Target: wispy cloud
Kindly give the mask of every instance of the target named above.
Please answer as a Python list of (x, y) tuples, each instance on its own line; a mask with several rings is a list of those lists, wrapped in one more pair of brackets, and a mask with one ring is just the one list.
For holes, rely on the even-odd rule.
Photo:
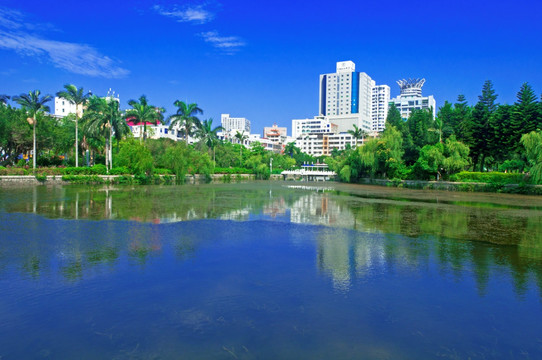
[(216, 48), (226, 53), (231, 55), (247, 44), (240, 37), (234, 36), (220, 36), (217, 31), (210, 31), (206, 32), (203, 32), (199, 34), (205, 41), (211, 44)]
[(5, 8), (0, 8), (0, 49), (13, 50), (24, 56), (34, 56), (47, 59), (57, 67), (73, 73), (95, 77), (118, 78), (124, 77), (128, 75), (129, 71), (117, 65), (113, 59), (102, 54), (97, 50), (89, 45), (52, 40), (46, 39), (34, 33), (35, 25), (25, 21), (25, 15), (18, 11)]
[(216, 15), (210, 11), (205, 9), (204, 5), (186, 5), (181, 7), (175, 6), (169, 10), (159, 5), (154, 5), (153, 8), (156, 12), (163, 16), (170, 17), (175, 19), (179, 22), (188, 22), (196, 24), (203, 24), (209, 22), (213, 20)]

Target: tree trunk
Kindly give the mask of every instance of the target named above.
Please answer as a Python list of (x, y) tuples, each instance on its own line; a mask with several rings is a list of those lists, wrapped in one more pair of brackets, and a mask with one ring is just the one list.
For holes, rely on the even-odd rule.
[(36, 116), (34, 113), (33, 118), (33, 168), (34, 172), (36, 168), (36, 156), (37, 158), (36, 151)]
[(482, 156), (480, 166), (480, 172), (483, 172), (484, 170), (485, 158), (485, 154), (482, 154)]
[(110, 166), (109, 170), (111, 170), (113, 166), (112, 157), (112, 149), (113, 145), (112, 140), (112, 129), (110, 126), (109, 146), (109, 150)]
[(75, 126), (75, 167), (78, 167), (78, 118), (77, 105), (76, 107)]

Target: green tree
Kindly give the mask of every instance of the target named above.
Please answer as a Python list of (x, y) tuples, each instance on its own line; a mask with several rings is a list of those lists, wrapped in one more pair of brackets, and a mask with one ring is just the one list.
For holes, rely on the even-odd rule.
[(287, 144), (286, 144), (284, 148), (284, 154), (289, 156), (293, 159), (294, 155), (301, 153), (301, 150), (297, 147), (295, 142), (291, 142)]
[(454, 105), (452, 117), (451, 125), (457, 138), (458, 139), (468, 144), (472, 144), (473, 127), (474, 127), (471, 114), (472, 110), (467, 101), (464, 95), (458, 95), (457, 101)]
[(203, 114), (203, 111), (198, 107), (196, 103), (187, 104), (182, 101), (177, 100), (173, 103), (177, 108), (176, 114), (169, 116), (170, 123), (169, 130), (173, 129), (173, 127), (177, 125), (181, 128), (183, 128), (183, 132), (185, 137), (185, 143), (188, 144), (188, 138), (193, 134), (194, 130), (200, 127), (201, 123), (199, 119), (196, 115)]
[(248, 139), (248, 136), (244, 133), (244, 129), (242, 132), (237, 131), (234, 137), (235, 137), (240, 145), (240, 160), (242, 163), (242, 150), (244, 146), (243, 144), (244, 140)]
[(216, 159), (215, 159), (217, 167), (230, 167), (240, 163), (239, 154), (236, 147), (240, 145), (235, 145), (230, 142), (217, 143), (216, 154)]
[(53, 99), (52, 98), (51, 95), (40, 96), (41, 92), (37, 89), (26, 94), (22, 94), (18, 96), (14, 96), (13, 100), (20, 105), (28, 112), (32, 119), (28, 119), (33, 128), (33, 168), (35, 171), (36, 165), (36, 160), (37, 156), (36, 147), (36, 126), (37, 120), (36, 115), (41, 112), (50, 112), (50, 108), (45, 104)]
[(535, 184), (542, 184), (542, 131), (533, 132), (535, 131), (522, 135), (521, 142), (525, 149), (527, 158), (531, 165), (530, 171), (530, 175), (531, 181)]
[(518, 150), (520, 146), (520, 140), (523, 135), (537, 130), (540, 120), (539, 105), (535, 94), (532, 88), (528, 83), (523, 83), (517, 95), (517, 100), (514, 105), (512, 112), (512, 116), (510, 125), (511, 131), (511, 143), (517, 145), (514, 150)]
[(378, 152), (378, 156), (380, 160), (381, 166), (380, 173), (381, 171), (382, 176), (390, 178), (404, 178), (406, 175), (406, 169), (404, 165), (403, 158), (404, 153), (403, 146), (403, 137), (399, 130), (392, 126), (387, 126), (382, 135)]
[(165, 109), (148, 104), (148, 101), (145, 95), (141, 95), (138, 100), (129, 100), (128, 104), (133, 108), (126, 111), (125, 116), (126, 121), (133, 121), (137, 124), (143, 124), (143, 140), (145, 143), (147, 136), (147, 123), (155, 124), (160, 123), (164, 123), (164, 115)]
[(130, 139), (129, 141), (123, 142), (118, 153), (116, 163), (120, 166), (124, 166), (130, 169), (130, 170), (134, 175), (143, 176), (149, 176), (153, 174), (154, 168), (154, 161), (150, 151), (145, 145), (137, 141)]
[(63, 86), (65, 90), (57, 92), (56, 96), (63, 98), (76, 106), (75, 121), (75, 166), (78, 167), (79, 156), (78, 155), (79, 142), (78, 131), (78, 121), (82, 115), (84, 106), (88, 101), (90, 95), (89, 93), (85, 94), (83, 88), (78, 88), (72, 84), (67, 84)]
[(363, 145), (364, 138), (367, 134), (366, 131), (360, 128), (358, 128), (358, 126), (354, 124), (353, 126), (354, 128), (353, 130), (351, 129), (347, 131), (349, 134), (353, 136), (356, 140), (356, 146), (358, 140), (361, 139)]
[(0, 106), (0, 165), (4, 166), (7, 165), (14, 164), (21, 153), (26, 153), (32, 149), (32, 131), (28, 124), (27, 119), (28, 115), (26, 110), (14, 108), (9, 105), (5, 106)]
[(217, 134), (220, 130), (221, 131), (225, 129), (221, 126), (217, 126), (213, 128), (213, 118), (208, 118), (210, 119), (202, 121), (201, 127), (197, 129), (195, 134), (197, 138), (199, 138), (208, 148), (212, 150), (213, 154), (213, 163), (216, 159), (215, 152), (215, 148), (219, 140)]
[(444, 146), (442, 143), (438, 143), (434, 145), (426, 145), (421, 149), (419, 158), (414, 165), (413, 169), (413, 173), (417, 179), (429, 180), (435, 178), (439, 180), (441, 176), (441, 170), (443, 166), (445, 158), (443, 152), (444, 154)]
[(403, 131), (404, 122), (399, 111), (396, 106), (395, 103), (392, 102), (389, 107), (388, 113), (386, 119), (386, 128), (391, 125), (401, 132)]
[(456, 140), (455, 136), (452, 135), (450, 138), (446, 139), (445, 146), (445, 158), (442, 165), (445, 171), (448, 176), (464, 170), (469, 166), (469, 150), (468, 146)]
[(479, 171), (484, 171), (485, 165), (486, 157), (490, 155), (491, 144), (495, 143), (494, 134), (490, 121), (491, 117), (496, 110), (498, 106), (495, 102), (497, 97), (491, 81), (487, 79), (482, 88), (482, 94), (478, 97), (479, 99), (472, 112), (473, 130), (472, 144), (469, 143), (474, 166), (479, 163)]
[(89, 99), (88, 108), (83, 117), (85, 122), (84, 129), (87, 135), (92, 138), (103, 139), (105, 144), (105, 165), (109, 170), (112, 166), (111, 142), (113, 133), (113, 128), (115, 123), (124, 121), (122, 114), (119, 108), (119, 103), (117, 100), (110, 98), (102, 98), (95, 96), (91, 96)]
[(439, 139), (432, 133), (428, 130), (434, 127), (432, 111), (427, 109), (418, 109), (413, 111), (412, 111), (402, 131), (403, 139), (403, 146), (405, 151), (404, 158), (406, 165), (413, 165), (418, 159), (421, 148), (426, 145), (433, 144)]
[(439, 142), (440, 142), (455, 133), (455, 121), (452, 104), (445, 100), (445, 103), (439, 110), (435, 119), (435, 124), (434, 129), (439, 135)]
[(514, 136), (514, 130), (512, 124), (514, 106), (508, 105), (500, 105), (490, 118), (489, 130), (491, 133), (489, 137), (490, 143), (488, 144), (489, 152), (493, 158), (497, 163), (501, 163), (516, 156), (523, 149), (519, 149), (520, 143), (520, 137)]
[(10, 96), (4, 94), (0, 94), (0, 104), (3, 105), (7, 105), (7, 103), (10, 98)]

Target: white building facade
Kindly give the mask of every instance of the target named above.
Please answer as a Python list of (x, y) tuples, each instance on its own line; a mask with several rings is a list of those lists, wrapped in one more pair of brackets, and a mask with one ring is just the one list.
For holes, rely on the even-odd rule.
[(311, 119), (296, 119), (292, 120), (292, 137), (296, 139), (295, 144), (301, 151), (313, 156), (330, 155), (333, 149), (343, 150), (348, 146), (355, 147), (358, 141), (350, 134), (346, 132), (339, 132), (339, 127), (335, 124), (331, 122), (330, 118), (322, 116), (318, 116)]
[(228, 114), (221, 114), (221, 126), (224, 128), (224, 132), (231, 132), (235, 133), (236, 131), (250, 133), (251, 129), (251, 125), (249, 120), (245, 118), (238, 117), (236, 118), (232, 117)]
[(372, 132), (380, 132), (384, 131), (386, 119), (388, 114), (390, 98), (390, 87), (386, 85), (378, 85), (372, 88)]
[(391, 99), (390, 104), (394, 103), (401, 115), (402, 119), (408, 119), (413, 110), (422, 109), (427, 109), (431, 111), (434, 119), (436, 116), (436, 101), (432, 95), (426, 97), (422, 96), (422, 88), (425, 82), (425, 79), (404, 79), (402, 80), (396, 81), (400, 88), (401, 94), (395, 98)]
[[(62, 117), (66, 116), (71, 113), (76, 114), (77, 113), (77, 109), (75, 104), (63, 98), (59, 97), (55, 97), (54, 99), (55, 103), (55, 107), (54, 114), (57, 117)], [(82, 110), (80, 110), (78, 115), (78, 116), (82, 116)]]

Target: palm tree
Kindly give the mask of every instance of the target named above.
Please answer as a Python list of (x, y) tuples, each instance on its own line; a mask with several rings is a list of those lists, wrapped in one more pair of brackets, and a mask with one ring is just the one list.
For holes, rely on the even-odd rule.
[(249, 136), (245, 135), (244, 130), (241, 132), (237, 131), (235, 135), (235, 138), (239, 141), (240, 147), (240, 162), (242, 162), (242, 155), (243, 141), (249, 138), (247, 137)]
[(6, 105), (8, 100), (10, 99), (10, 96), (4, 94), (0, 94), (0, 104), (2, 104)]
[(299, 148), (296, 146), (295, 142), (291, 142), (287, 144), (286, 145), (284, 148), (284, 154), (288, 154), (292, 159), (294, 156), (294, 155), (298, 154), (301, 152)]
[(348, 130), (347, 132), (353, 136), (356, 140), (356, 144), (357, 146), (357, 141), (358, 139), (362, 139), (362, 145), (364, 141), (364, 138), (367, 134), (362, 128), (358, 128), (357, 125), (353, 124), (354, 130)]
[(188, 138), (193, 132), (194, 128), (200, 128), (201, 124), (200, 120), (195, 116), (198, 114), (203, 114), (203, 112), (195, 103), (187, 104), (183, 101), (175, 100), (174, 105), (178, 108), (175, 114), (169, 117), (170, 123), (169, 129), (171, 130), (177, 124), (184, 128), (185, 141), (188, 145)]
[(143, 141), (146, 141), (147, 133), (147, 123), (157, 124), (158, 122), (164, 124), (164, 118), (163, 114), (166, 110), (163, 108), (157, 107), (153, 105), (149, 105), (146, 96), (142, 94), (138, 101), (134, 100), (129, 100), (128, 103), (132, 108), (132, 109), (126, 111), (125, 118), (133, 120), (137, 123), (143, 123)]
[(67, 84), (63, 86), (66, 90), (57, 92), (56, 96), (63, 98), (76, 106), (75, 127), (75, 166), (78, 167), (78, 146), (78, 120), (82, 115), (84, 106), (88, 101), (90, 93), (84, 94), (82, 87), (78, 88), (72, 84)]
[(427, 130), (434, 132), (437, 132), (439, 136), (439, 142), (442, 143), (443, 143), (442, 139), (442, 135), (443, 121), (440, 117), (436, 117), (434, 121), (433, 127)]
[(36, 114), (40, 112), (50, 112), (50, 107), (44, 104), (52, 100), (51, 95), (40, 96), (41, 92), (37, 90), (32, 91), (27, 94), (22, 94), (18, 96), (14, 96), (12, 100), (20, 105), (29, 112), (29, 113), (32, 118), (27, 119), (30, 124), (33, 125), (33, 168), (35, 171), (36, 165), (36, 159), (37, 155), (36, 148)]
[(117, 153), (118, 151), (119, 143), (126, 135), (130, 133), (130, 128), (125, 120), (125, 116), (124, 118), (122, 115), (119, 117), (115, 117), (112, 119), (112, 123), (113, 135), (114, 136), (116, 141), (117, 141)]
[(213, 161), (215, 161), (215, 147), (218, 140), (217, 132), (221, 131), (225, 129), (221, 126), (217, 126), (213, 128), (212, 126), (213, 118), (208, 118), (210, 119), (202, 121), (201, 127), (196, 130), (196, 136), (210, 148), (213, 152)]
[(117, 100), (109, 98), (102, 98), (95, 96), (91, 96), (89, 99), (88, 108), (83, 117), (85, 121), (85, 131), (92, 137), (98, 138), (102, 136), (105, 140), (105, 150), (106, 166), (109, 170), (112, 166), (111, 141), (114, 127), (116, 126), (120, 127), (119, 123), (124, 122), (119, 106), (119, 102)]

